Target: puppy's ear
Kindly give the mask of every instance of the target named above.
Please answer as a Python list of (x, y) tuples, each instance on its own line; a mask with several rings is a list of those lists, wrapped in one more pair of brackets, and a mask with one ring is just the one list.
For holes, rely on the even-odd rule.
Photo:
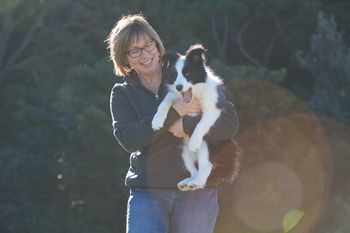
[(163, 56), (161, 60), (162, 62), (162, 67), (163, 79), (167, 84), (173, 83), (176, 78), (177, 74), (173, 64), (175, 64), (180, 55), (176, 53), (171, 51), (167, 51)]
[(205, 57), (205, 53), (207, 50), (200, 44), (195, 44), (191, 46), (190, 47), (186, 52), (186, 60), (190, 61), (194, 63), (201, 63), (205, 62), (206, 58)]
[(168, 70), (172, 63), (173, 65), (178, 58), (180, 56), (176, 53), (172, 51), (167, 51), (163, 56), (161, 59), (163, 69)]

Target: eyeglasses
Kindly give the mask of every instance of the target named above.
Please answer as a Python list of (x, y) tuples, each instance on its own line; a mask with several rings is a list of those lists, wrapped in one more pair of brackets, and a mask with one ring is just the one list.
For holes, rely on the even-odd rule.
[(132, 58), (137, 58), (141, 56), (143, 50), (147, 51), (145, 52), (150, 52), (155, 49), (156, 45), (156, 42), (153, 40), (149, 41), (144, 47), (140, 48), (135, 48), (128, 51), (127, 52), (128, 55)]

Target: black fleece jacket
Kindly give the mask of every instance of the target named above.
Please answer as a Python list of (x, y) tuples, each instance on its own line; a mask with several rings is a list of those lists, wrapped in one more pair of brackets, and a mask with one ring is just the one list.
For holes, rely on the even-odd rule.
[[(132, 72), (130, 76), (125, 78), (123, 83), (116, 83), (112, 89), (110, 99), (110, 108), (112, 117), (114, 134), (120, 145), (127, 151), (131, 153), (130, 158), (130, 166), (125, 181), (126, 185), (132, 187), (155, 188), (176, 188), (177, 183), (183, 179), (189, 176), (182, 160), (181, 153), (182, 139), (174, 136), (168, 131), (169, 126), (173, 123), (180, 117), (176, 110), (171, 108), (168, 114), (163, 128), (154, 132), (151, 123), (158, 106), (167, 93), (166, 86), (162, 82), (157, 96), (144, 87), (140, 82), (135, 72)], [(218, 106), (222, 111), (221, 115), (205, 138), (208, 142), (232, 138), (238, 131), (238, 118), (233, 104), (226, 99), (222, 91), (220, 89), (219, 96)], [(193, 117), (185, 116), (183, 120), (184, 131), (190, 136), (193, 132), (196, 125), (200, 119), (200, 116)]]

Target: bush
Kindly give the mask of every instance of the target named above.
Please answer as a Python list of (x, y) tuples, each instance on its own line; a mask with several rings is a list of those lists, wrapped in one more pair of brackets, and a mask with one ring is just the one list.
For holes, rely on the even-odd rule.
[(247, 65), (243, 65), (231, 66), (224, 63), (219, 60), (215, 59), (210, 61), (210, 65), (218, 75), (222, 77), (224, 80), (229, 79), (237, 78), (242, 79), (254, 79), (262, 81), (266, 81), (278, 84), (282, 81), (286, 73), (286, 69), (272, 70), (265, 67), (259, 67)]
[(346, 47), (343, 40), (343, 33), (337, 30), (337, 24), (332, 16), (328, 16), (322, 13), (320, 13), (318, 17), (318, 24), (312, 36), (311, 40), (310, 51), (305, 53), (299, 50), (296, 56), (300, 66), (308, 70), (314, 77), (315, 82), (313, 94), (307, 104), (315, 110), (319, 114), (346, 122), (350, 122), (350, 91), (350, 48)]

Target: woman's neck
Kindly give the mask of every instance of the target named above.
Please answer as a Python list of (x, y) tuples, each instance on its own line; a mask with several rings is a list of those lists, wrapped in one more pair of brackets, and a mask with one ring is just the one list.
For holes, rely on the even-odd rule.
[(161, 81), (161, 71), (160, 71), (156, 73), (151, 75), (146, 75), (138, 74), (138, 76), (140, 80), (142, 85), (157, 95), (158, 91)]

